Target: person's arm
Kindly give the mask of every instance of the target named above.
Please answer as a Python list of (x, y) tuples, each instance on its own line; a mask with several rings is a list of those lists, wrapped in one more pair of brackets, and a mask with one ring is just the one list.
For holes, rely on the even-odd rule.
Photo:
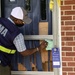
[(28, 49), (26, 49), (24, 38), (22, 34), (20, 34), (17, 36), (16, 37), (13, 42), (18, 52), (19, 52), (24, 56), (30, 55), (45, 48), (46, 48), (47, 44), (47, 42), (45, 41), (42, 42), (39, 47)]
[(24, 52), (19, 52), (24, 56), (31, 55), (32, 54), (40, 50), (36, 48), (31, 48), (31, 49), (23, 51)]
[(26, 50), (22, 52), (19, 52), (24, 56), (30, 55), (38, 51), (40, 51), (46, 48), (47, 44), (46, 40), (45, 42), (44, 40), (40, 45), (39, 47), (28, 49), (30, 50)]

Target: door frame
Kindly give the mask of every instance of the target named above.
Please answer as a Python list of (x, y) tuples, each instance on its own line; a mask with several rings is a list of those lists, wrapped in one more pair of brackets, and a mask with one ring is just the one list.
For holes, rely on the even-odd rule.
[[(44, 71), (43, 72), (41, 71), (40, 73), (39, 71), (11, 71), (12, 75), (17, 75), (17, 74), (21, 74), (22, 75), (22, 74), (26, 74), (26, 75), (40, 75), (41, 74), (41, 75), (62, 75), (62, 51), (61, 51), (61, 11), (60, 11), (60, 6), (59, 7), (57, 3), (56, 0), (54, 0), (54, 7), (52, 12), (52, 16), (53, 16), (53, 35), (30, 35), (29, 36), (28, 35), (27, 36), (25, 35), (25, 39), (27, 39), (27, 40), (38, 40), (38, 39), (47, 39), (48, 38), (48, 39), (53, 39), (54, 40), (54, 44), (55, 46), (59, 47), (60, 50), (60, 68), (54, 68), (54, 72), (44, 72)], [(55, 17), (55, 16), (57, 16)], [(32, 37), (30, 38), (30, 37)], [(55, 37), (53, 38), (53, 37)], [(58, 19), (57, 18), (58, 18)], [(27, 37), (27, 38), (26, 37)], [(28, 38), (29, 37), (29, 38)], [(27, 38), (28, 38), (28, 39)], [(56, 41), (57, 40), (57, 41)]]
[(0, 18), (1, 16), (1, 0), (0, 1)]
[[(60, 68), (54, 68), (54, 75), (62, 75), (62, 49), (61, 49), (62, 46), (61, 46), (61, 9), (60, 9), (60, 4), (58, 4), (58, 2), (57, 2), (58, 0), (54, 0), (54, 8), (53, 8), (53, 13), (52, 13), (53, 15), (52, 16), (53, 16), (53, 20), (52, 21), (53, 21), (53, 36), (54, 38), (53, 38), (53, 41), (54, 41), (54, 46), (58, 47), (60, 49)], [(61, 1), (61, 0), (60, 1)], [(60, 3), (61, 3), (61, 2)]]

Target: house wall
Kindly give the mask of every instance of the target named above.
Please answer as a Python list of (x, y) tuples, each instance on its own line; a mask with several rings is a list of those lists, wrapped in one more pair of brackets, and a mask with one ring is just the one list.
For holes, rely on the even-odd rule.
[(61, 75), (75, 75), (75, 0), (61, 0), (61, 26), (62, 40), (62, 66), (63, 74)]

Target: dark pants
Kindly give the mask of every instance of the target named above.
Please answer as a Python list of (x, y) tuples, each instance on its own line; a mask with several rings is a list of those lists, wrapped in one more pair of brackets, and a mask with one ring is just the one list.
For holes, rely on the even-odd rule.
[(5, 66), (0, 65), (0, 75), (11, 75), (11, 71), (9, 67), (10, 66), (3, 67)]

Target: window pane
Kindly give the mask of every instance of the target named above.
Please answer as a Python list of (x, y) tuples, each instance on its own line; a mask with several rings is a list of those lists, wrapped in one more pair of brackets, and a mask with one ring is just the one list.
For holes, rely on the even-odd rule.
[(41, 2), (40, 6), (40, 10), (41, 16), (41, 20), (46, 20), (46, 0), (39, 0), (41, 1), (40, 4)]
[(25, 0), (25, 8), (28, 12), (29, 11), (31, 10), (30, 1), (31, 0)]

